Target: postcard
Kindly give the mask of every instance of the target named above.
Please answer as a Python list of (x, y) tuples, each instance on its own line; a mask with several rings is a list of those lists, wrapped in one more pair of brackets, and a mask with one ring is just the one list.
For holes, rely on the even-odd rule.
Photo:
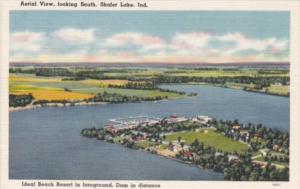
[(61, 188), (246, 188), (279, 188), (294, 189), (300, 187), (299, 115), (300, 79), (299, 1), (129, 1), (61, 1), (19, 1), (1, 1), (1, 138), (1, 174), (0, 187), (4, 189)]

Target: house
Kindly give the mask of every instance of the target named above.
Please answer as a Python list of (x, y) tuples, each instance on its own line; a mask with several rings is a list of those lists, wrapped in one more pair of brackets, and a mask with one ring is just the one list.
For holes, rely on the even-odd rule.
[(262, 135), (258, 133), (255, 133), (253, 139), (257, 140), (262, 138)]
[(185, 151), (189, 150), (189, 146), (188, 145), (184, 145), (183, 148), (184, 152)]
[(193, 156), (192, 152), (188, 151), (185, 151), (183, 154), (184, 158), (187, 159), (192, 159)]
[(235, 155), (228, 155), (228, 159), (229, 163), (230, 161), (240, 159)]
[(225, 153), (217, 152), (216, 151), (215, 156), (223, 156), (224, 154)]
[(280, 148), (280, 146), (275, 144), (274, 146), (273, 144), (273, 149), (274, 151), (278, 151)]
[(231, 129), (238, 131), (236, 130), (240, 130), (241, 126), (240, 128), (240, 125), (235, 125), (231, 127), (233, 128)]
[(104, 129), (108, 132), (113, 134), (118, 132), (118, 128), (117, 128), (113, 125), (109, 124), (105, 126)]
[(249, 136), (250, 135), (248, 131), (244, 129), (240, 129), (240, 133), (243, 137), (243, 135)]
[(210, 121), (212, 121), (212, 118), (211, 118), (207, 116), (201, 115), (199, 115), (193, 118), (192, 119), (193, 122), (201, 123), (202, 124), (206, 124)]
[(260, 149), (259, 152), (261, 152), (264, 157), (267, 156), (270, 150), (268, 149)]
[(178, 148), (177, 145), (172, 144), (171, 143), (168, 147), (169, 150), (174, 152), (178, 152)]

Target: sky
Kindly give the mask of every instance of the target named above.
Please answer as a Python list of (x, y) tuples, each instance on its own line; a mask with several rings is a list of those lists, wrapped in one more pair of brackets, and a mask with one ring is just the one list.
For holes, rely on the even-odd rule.
[(290, 16), (288, 11), (268, 11), (263, 12), (257, 11), (10, 11), (10, 62), (18, 62), (57, 63), (61, 62), (106, 63), (224, 63), (247, 62), (276, 62), (289, 61), (289, 30)]

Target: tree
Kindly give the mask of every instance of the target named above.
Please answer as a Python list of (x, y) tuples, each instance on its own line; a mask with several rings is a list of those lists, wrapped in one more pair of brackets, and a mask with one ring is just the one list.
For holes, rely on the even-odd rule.
[(179, 137), (177, 139), (180, 144), (181, 141), (181, 136), (177, 136)]
[(180, 143), (180, 144), (182, 148), (184, 147), (185, 143), (183, 142)]

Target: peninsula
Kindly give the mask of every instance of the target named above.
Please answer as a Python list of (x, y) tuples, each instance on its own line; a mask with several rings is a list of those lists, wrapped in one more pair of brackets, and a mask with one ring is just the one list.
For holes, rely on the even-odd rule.
[(238, 120), (230, 121), (218, 120), (202, 115), (189, 118), (181, 116), (172, 115), (163, 119), (143, 116), (120, 119), (111, 119), (104, 127), (98, 128), (86, 128), (81, 131), (81, 136), (92, 138), (122, 145), (129, 148), (138, 149), (182, 162), (194, 165), (206, 169), (211, 169), (217, 172), (223, 172), (225, 180), (254, 181), (254, 180), (267, 181), (286, 181), (289, 177), (289, 134), (275, 129), (268, 128), (260, 124), (256, 125), (251, 123), (246, 124), (241, 124)]

